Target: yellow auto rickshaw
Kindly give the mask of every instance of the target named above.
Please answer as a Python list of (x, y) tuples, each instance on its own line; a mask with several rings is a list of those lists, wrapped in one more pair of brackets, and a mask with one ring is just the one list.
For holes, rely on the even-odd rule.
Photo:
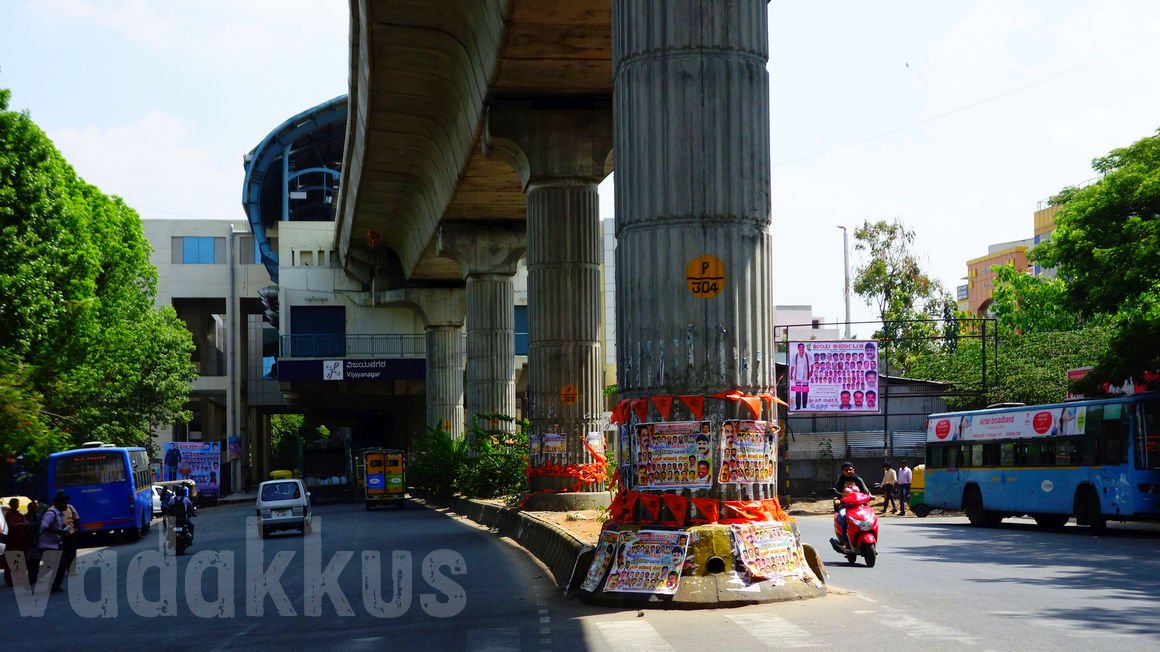
[(401, 450), (381, 448), (371, 448), (360, 451), (356, 467), (359, 485), (367, 511), (375, 506), (393, 503), (400, 508), (404, 508), (406, 496), (405, 469), (405, 452)]
[(912, 480), (909, 501), (911, 511), (918, 517), (925, 517), (930, 513), (931, 509), (924, 501), (925, 497), (925, 465), (921, 464), (913, 467)]

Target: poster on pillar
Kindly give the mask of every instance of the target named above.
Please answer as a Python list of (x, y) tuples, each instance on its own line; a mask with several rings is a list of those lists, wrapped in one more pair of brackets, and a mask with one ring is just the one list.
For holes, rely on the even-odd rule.
[[(627, 424), (620, 424), (617, 429), (616, 453), (617, 457), (619, 479), (623, 487), (631, 489), (638, 485), (637, 476), (637, 468), (634, 463), (635, 455), (632, 446), (632, 438), (633, 428)], [(639, 470), (643, 473), (643, 467)]]
[(719, 482), (723, 484), (750, 484), (774, 482), (776, 473), (776, 456), (777, 448), (776, 435), (767, 422), (750, 420), (727, 420), (722, 423), (719, 440), (721, 465)]
[(587, 450), (592, 457), (594, 461), (599, 458), (603, 460), (605, 451), (605, 442), (604, 433), (595, 431), (587, 433), (585, 441)]
[(551, 461), (561, 463), (567, 451), (567, 435), (564, 433), (543, 433), (538, 436), (539, 444), (539, 454), (536, 458), (536, 462)]
[(689, 534), (681, 531), (665, 531), (641, 530), (620, 532), (614, 560), (604, 587), (605, 592), (630, 592), (672, 595), (676, 593), (687, 552)]
[(644, 489), (674, 489), (678, 488), (709, 489), (712, 483), (712, 438), (711, 421), (686, 421), (682, 422), (661, 422), (636, 424), (635, 449), (636, 453), (638, 487)]
[(877, 414), (879, 410), (878, 355), (878, 343), (874, 340), (841, 340), (828, 341), (790, 342), (788, 412), (796, 413), (837, 412), (851, 414)]
[(789, 577), (801, 577), (803, 573), (803, 561), (799, 553), (800, 544), (794, 532), (783, 523), (748, 523), (731, 525), (736, 558), (740, 559), (747, 575), (753, 580), (774, 579)]

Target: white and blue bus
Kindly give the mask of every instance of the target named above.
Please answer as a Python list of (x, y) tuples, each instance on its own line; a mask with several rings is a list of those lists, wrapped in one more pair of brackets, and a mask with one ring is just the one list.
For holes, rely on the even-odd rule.
[(1007, 516), (1031, 515), (1041, 527), (1050, 529), (1064, 526), (1072, 516), (1095, 532), (1102, 531), (1108, 520), (1160, 520), (1160, 393), (1147, 393), (1124, 397), (1084, 400), (1038, 406), (997, 407), (981, 410), (934, 414), (928, 417), (924, 504), (930, 507), (964, 511), (973, 526), (996, 526)]
[(49, 499), (59, 491), (67, 493), (80, 518), (82, 532), (122, 531), (130, 540), (137, 539), (149, 529), (153, 517), (152, 504), (151, 473), (148, 455), (144, 448), (113, 447), (95, 442), (81, 448), (52, 454), (48, 461), (48, 477)]

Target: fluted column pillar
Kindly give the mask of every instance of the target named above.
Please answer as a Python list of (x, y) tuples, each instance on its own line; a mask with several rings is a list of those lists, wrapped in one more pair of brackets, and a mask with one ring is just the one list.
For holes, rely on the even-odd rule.
[[(618, 392), (622, 400), (684, 394), (708, 396), (735, 389), (748, 394), (773, 393), (774, 375), (770, 178), (767, 0), (708, 2), (701, 0), (613, 0), (613, 55), (616, 173), (616, 252)], [(773, 483), (720, 485), (715, 478), (711, 489), (697, 492), (723, 498), (760, 498), (776, 495)], [(723, 419), (753, 418), (738, 402), (707, 400), (704, 415), (718, 430)], [(679, 404), (674, 409), (674, 419), (693, 419)]]
[(466, 383), (465, 395), (466, 425), (469, 431), (476, 425), (492, 430), (514, 431), (511, 422), (476, 423), (476, 415), (499, 415), (515, 417), (514, 277), (518, 262), (526, 250), (526, 231), (520, 224), (485, 223), (447, 223), (440, 228), (438, 246), (440, 255), (452, 257), (463, 267), (466, 283), (467, 338)]
[(427, 425), (444, 429), (457, 438), (462, 437), (464, 430), (463, 385), (464, 359), (461, 328), (453, 325), (429, 325), (426, 329), (426, 344), (427, 364), (426, 389)]
[[(600, 276), (603, 252), (597, 191), (611, 143), (611, 116), (608, 105), (589, 101), (569, 107), (546, 109), (520, 102), (496, 102), (489, 107), (486, 142), (495, 155), (511, 162), (520, 174), (527, 194), (527, 244), (529, 337), (528, 368), (529, 418), (532, 436), (564, 434), (565, 451), (544, 457), (533, 454), (529, 463), (536, 467), (548, 459), (557, 464), (583, 464), (593, 462), (583, 443), (588, 432), (599, 431), (603, 397), (603, 361), (601, 339), (603, 297)], [(534, 476), (530, 489), (559, 489), (576, 481), (568, 477)], [(603, 491), (604, 482), (583, 486), (581, 491)]]
[(456, 439), (464, 435), (463, 388), (464, 362), (465, 355), (462, 332), (465, 314), (465, 290), (461, 287), (446, 288), (408, 288), (380, 292), (375, 295), (376, 304), (387, 306), (404, 306), (416, 311), (424, 319), (426, 339), (426, 425), (446, 430)]

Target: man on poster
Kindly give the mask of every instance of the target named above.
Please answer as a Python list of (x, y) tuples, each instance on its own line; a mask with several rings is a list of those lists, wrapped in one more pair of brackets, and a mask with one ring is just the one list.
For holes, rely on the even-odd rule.
[(809, 385), (811, 374), (810, 360), (803, 343), (798, 343), (796, 352), (791, 360), (790, 369), (790, 388), (794, 395), (794, 407), (797, 411), (807, 408)]

